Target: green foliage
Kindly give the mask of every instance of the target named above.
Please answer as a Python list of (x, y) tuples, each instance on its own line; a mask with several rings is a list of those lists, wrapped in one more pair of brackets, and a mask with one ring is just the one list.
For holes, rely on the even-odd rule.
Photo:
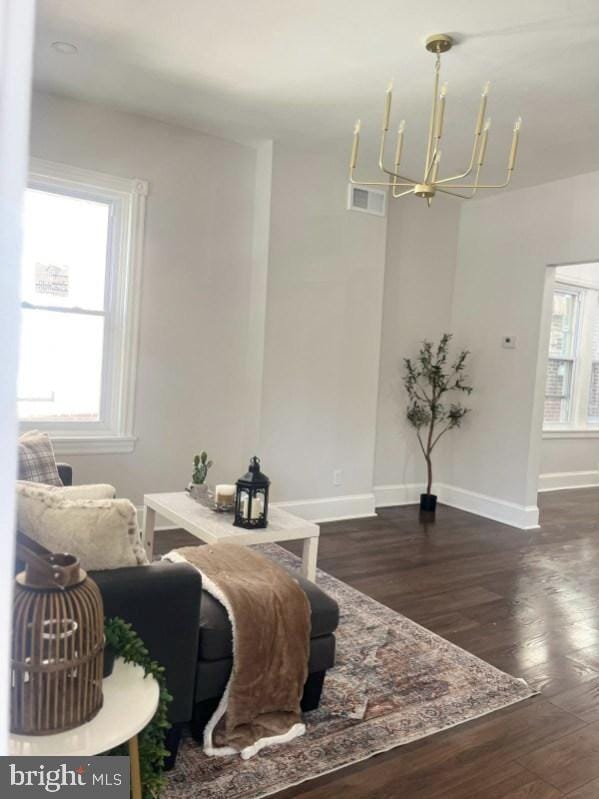
[[(164, 668), (150, 658), (148, 651), (142, 641), (129, 624), (117, 617), (105, 620), (105, 635), (107, 644), (111, 647), (117, 657), (122, 657), (125, 661), (140, 665), (144, 670), (145, 675), (151, 675), (157, 680), (160, 690), (158, 707), (154, 716), (147, 726), (138, 735), (141, 774), (143, 793), (143, 799), (157, 799), (166, 783), (163, 771), (165, 757), (169, 754), (164, 745), (166, 733), (171, 726), (167, 717), (167, 711), (172, 698), (166, 689)], [(123, 744), (107, 753), (113, 755), (128, 755), (127, 746)]]
[(422, 344), (416, 360), (404, 359), (405, 373), (403, 379), (409, 402), (406, 413), (407, 419), (415, 429), (427, 466), (427, 493), (431, 494), (432, 480), (432, 453), (439, 440), (447, 431), (459, 427), (463, 419), (470, 409), (464, 407), (458, 402), (452, 402), (448, 406), (441, 401), (448, 392), (460, 391), (470, 396), (472, 389), (465, 373), (466, 363), (469, 353), (466, 349), (461, 351), (453, 362), (448, 363), (451, 334), (444, 334), (437, 346), (426, 339)]
[(200, 485), (204, 483), (206, 479), (209, 470), (213, 464), (213, 460), (208, 460), (208, 456), (206, 451), (202, 451), (200, 455), (195, 455), (193, 462), (194, 467), (192, 475), (192, 480), (193, 484)]

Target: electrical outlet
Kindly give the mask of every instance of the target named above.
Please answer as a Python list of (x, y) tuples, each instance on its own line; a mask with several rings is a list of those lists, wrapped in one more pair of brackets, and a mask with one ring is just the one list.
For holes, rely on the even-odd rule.
[(341, 469), (338, 469), (333, 471), (333, 485), (336, 486), (341, 486), (342, 484), (342, 474), (343, 474)]
[(516, 336), (504, 336), (502, 339), (502, 347), (505, 348), (512, 349), (516, 348)]

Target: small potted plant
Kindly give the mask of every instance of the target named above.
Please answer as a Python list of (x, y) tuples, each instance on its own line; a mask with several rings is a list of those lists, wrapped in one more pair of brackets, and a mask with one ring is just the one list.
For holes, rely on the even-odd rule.
[(432, 453), (442, 436), (448, 431), (460, 426), (464, 416), (470, 411), (458, 402), (452, 402), (448, 407), (442, 403), (442, 398), (450, 392), (463, 392), (470, 396), (472, 389), (465, 374), (466, 361), (469, 354), (467, 350), (461, 351), (451, 365), (447, 364), (451, 334), (444, 334), (436, 347), (429, 341), (424, 341), (415, 361), (404, 359), (405, 374), (403, 380), (409, 400), (406, 415), (409, 422), (415, 429), (418, 441), (426, 462), (427, 474), (426, 493), (420, 495), (420, 510), (434, 512), (436, 508), (437, 496), (432, 493)]
[(192, 480), (188, 487), (190, 495), (196, 500), (200, 500), (206, 497), (208, 489), (206, 482), (208, 471), (213, 466), (213, 461), (208, 459), (207, 451), (202, 451), (200, 455), (196, 454), (193, 460), (193, 465)]

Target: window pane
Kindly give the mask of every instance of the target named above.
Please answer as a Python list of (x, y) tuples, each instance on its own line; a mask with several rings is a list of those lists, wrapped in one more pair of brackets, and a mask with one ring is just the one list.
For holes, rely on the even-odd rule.
[(599, 361), (599, 294), (597, 297), (597, 305), (595, 309), (595, 315), (593, 327), (592, 340), (592, 356), (593, 361)]
[(599, 362), (595, 362), (592, 366), (589, 401), (588, 416), (588, 421), (591, 423), (599, 423)]
[(40, 190), (27, 189), (25, 195), (22, 282), (22, 300), (33, 304), (51, 306), (78, 307), (93, 310), (103, 310), (110, 206), (106, 203), (93, 201)]
[(595, 319), (593, 327), (592, 346), (592, 361), (589, 399), (588, 416), (588, 423), (599, 423), (599, 306), (595, 310)]
[(21, 347), (18, 395), (19, 418), (25, 420), (89, 421), (98, 421), (100, 417), (100, 404), (104, 324), (104, 318), (100, 316), (24, 309), (22, 313)]
[(573, 365), (571, 361), (553, 359), (549, 358), (546, 377), (544, 421), (550, 423), (562, 423), (569, 421), (570, 409), (570, 400)]
[(549, 355), (557, 357), (573, 357), (574, 351), (576, 326), (577, 294), (555, 291), (553, 297), (553, 309), (550, 334)]

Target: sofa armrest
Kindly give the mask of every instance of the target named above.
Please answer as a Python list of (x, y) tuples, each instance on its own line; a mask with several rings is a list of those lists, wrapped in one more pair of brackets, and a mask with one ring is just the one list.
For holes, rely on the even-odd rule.
[(71, 464), (61, 463), (57, 463), (57, 467), (60, 478), (64, 486), (71, 486), (72, 484), (73, 472)]
[(152, 658), (164, 667), (167, 687), (173, 698), (169, 712), (169, 718), (172, 723), (188, 721), (192, 716), (195, 676), (197, 666), (200, 610), (202, 581), (199, 573), (191, 564), (181, 563), (156, 562), (150, 565), (89, 573), (100, 589), (104, 604), (104, 613), (107, 618), (118, 617), (131, 624), (146, 646)]

